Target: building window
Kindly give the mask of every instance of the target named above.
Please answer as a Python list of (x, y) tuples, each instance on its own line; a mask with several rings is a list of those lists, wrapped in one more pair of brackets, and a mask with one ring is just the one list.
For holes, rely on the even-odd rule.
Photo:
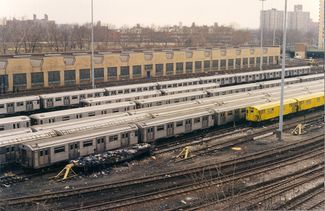
[(182, 62), (178, 62), (177, 64), (176, 62), (176, 73), (183, 73), (184, 68), (184, 64)]
[(234, 67), (234, 59), (229, 59), (228, 62), (228, 69), (233, 69)]
[(219, 61), (217, 60), (213, 60), (212, 62), (212, 66), (213, 70), (218, 70), (219, 66)]
[(279, 64), (279, 56), (275, 56), (275, 64)]
[(79, 72), (79, 77), (80, 81), (85, 81), (86, 79), (86, 81), (90, 80), (90, 69), (80, 69)]
[(254, 65), (255, 65), (255, 58), (253, 57), (249, 59), (249, 62), (251, 66)]
[(210, 62), (211, 61), (204, 61), (204, 71), (210, 71), (210, 64), (211, 66)]
[(222, 60), (221, 59), (220, 64), (221, 69), (225, 69), (226, 67), (227, 60), (226, 62), (226, 60)]
[(120, 76), (124, 78), (129, 78), (129, 66), (121, 66), (121, 72)]
[(8, 87), (8, 75), (0, 75), (0, 93), (3, 92), (5, 92), (5, 89), (9, 88)]
[(243, 65), (246, 66), (248, 65), (248, 58), (243, 58)]
[(174, 65), (173, 63), (167, 63), (166, 66), (166, 74), (169, 75), (173, 75)]
[(269, 59), (269, 64), (273, 64), (273, 56), (270, 56)]
[(202, 69), (202, 61), (195, 61), (195, 72), (200, 72)]
[(241, 66), (241, 60), (242, 59), (238, 58), (236, 60), (236, 68), (240, 68)]
[(75, 84), (75, 78), (76, 80), (75, 74), (75, 70), (67, 70), (65, 71), (64, 72), (64, 80), (65, 84)]
[(13, 85), (16, 86), (26, 86), (27, 82), (26, 81), (26, 73), (21, 73), (23, 74), (13, 74)]
[(193, 62), (186, 62), (186, 72), (188, 73), (192, 73), (193, 71)]
[(142, 75), (141, 65), (134, 65), (133, 68), (133, 77), (140, 78)]
[(58, 147), (54, 148), (54, 152), (55, 154), (58, 153), (65, 152), (65, 146), (60, 146), (62, 147)]
[(108, 77), (109, 79), (114, 78), (114, 79), (117, 78), (117, 67), (108, 67)]
[(60, 72), (58, 71), (49, 71), (48, 74), (48, 83), (51, 84), (59, 84), (60, 82)]
[(43, 72), (38, 72), (40, 73), (31, 73), (32, 85), (43, 85), (44, 83), (44, 81)]
[(260, 64), (260, 57), (257, 57), (256, 60), (256, 64)]
[(152, 64), (148, 64), (144, 66), (146, 72), (147, 71), (152, 71), (153, 67), (153, 65)]
[(267, 64), (267, 61), (268, 57), (263, 57), (263, 64)]
[(94, 76), (95, 80), (104, 80), (104, 68), (95, 68), (94, 71)]
[(157, 64), (155, 65), (156, 71), (156, 76), (162, 76), (163, 74), (163, 64)]

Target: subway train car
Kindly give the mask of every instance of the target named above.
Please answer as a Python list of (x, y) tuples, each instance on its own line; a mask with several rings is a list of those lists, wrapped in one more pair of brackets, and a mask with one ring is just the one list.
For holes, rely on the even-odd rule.
[(134, 84), (119, 86), (114, 86), (105, 88), (105, 92), (107, 96), (117, 95), (122, 94), (126, 94), (138, 92), (152, 91), (157, 89), (157, 83), (143, 83), (139, 84)]
[[(28, 128), (30, 125), (30, 118), (27, 116), (18, 116), (14, 117), (0, 118), (0, 131), (4, 131), (16, 129), (23, 128)], [(1, 134), (0, 136), (1, 138)]]
[(101, 97), (105, 95), (105, 89), (91, 89), (87, 90), (72, 91), (66, 92), (61, 92), (49, 94), (40, 95), (41, 100), (42, 108), (47, 109), (58, 107), (63, 107), (78, 106), (81, 100), (84, 99), (88, 98)]
[(23, 112), (28, 112), (35, 111), (40, 109), (40, 97), (38, 96), (27, 96), (25, 97), (18, 97), (12, 98), (0, 99), (0, 117), (5, 115), (18, 113)]
[(71, 120), (74, 119), (79, 119), (89, 117), (104, 115), (111, 113), (124, 112), (136, 109), (136, 104), (133, 102), (120, 102), (122, 103), (105, 104), (105, 105), (86, 107), (69, 109), (60, 111), (47, 112), (36, 114), (30, 116), (31, 120), (32, 125), (39, 125), (52, 123)]
[(171, 137), (177, 135), (183, 134), (202, 129), (205, 129), (214, 126), (214, 112), (198, 110), (189, 114), (181, 114), (174, 116), (175, 115), (169, 116), (163, 116), (148, 120), (137, 123), (140, 133), (141, 137), (140, 138), (141, 142), (153, 142), (159, 139)]
[(106, 151), (128, 146), (133, 145), (138, 143), (138, 127), (133, 124), (107, 128), (102, 128), (91, 131), (86, 131), (76, 134), (48, 138), (45, 143), (39, 140), (27, 142), (19, 146), (19, 150), (22, 156), (22, 160), (21, 162), (22, 166), (36, 169), (52, 165), (56, 163), (64, 162), (79, 158), (77, 157), (101, 153)]
[(84, 99), (80, 101), (80, 104), (83, 106), (91, 106), (102, 105), (106, 104), (124, 102), (129, 101), (133, 101), (141, 99), (145, 99), (152, 98), (156, 97), (161, 96), (161, 92), (157, 90), (153, 90), (155, 91), (148, 91), (132, 93), (127, 94), (123, 94), (108, 96), (98, 98), (94, 98)]
[(206, 91), (208, 89), (213, 89), (219, 87), (219, 85), (215, 83), (210, 83), (212, 84), (201, 84), (188, 86), (172, 88), (164, 89), (159, 90), (161, 91), (163, 95), (171, 95), (184, 93), (200, 91)]

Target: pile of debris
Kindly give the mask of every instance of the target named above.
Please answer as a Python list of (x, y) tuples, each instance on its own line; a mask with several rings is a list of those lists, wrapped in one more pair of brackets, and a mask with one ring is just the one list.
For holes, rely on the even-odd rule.
[(74, 167), (88, 169), (86, 168), (91, 168), (104, 166), (108, 166), (128, 161), (138, 158), (142, 156), (150, 154), (150, 144), (144, 143), (142, 143), (125, 148), (112, 151), (109, 151), (99, 154), (92, 155), (84, 157), (81, 157), (76, 160), (72, 160), (71, 163), (73, 163)]

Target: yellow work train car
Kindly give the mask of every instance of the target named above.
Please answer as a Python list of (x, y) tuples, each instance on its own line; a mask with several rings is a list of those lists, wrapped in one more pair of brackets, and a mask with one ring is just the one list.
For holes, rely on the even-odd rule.
[(324, 105), (324, 93), (320, 92), (318, 93), (311, 94), (307, 95), (305, 95), (298, 97), (293, 98), (296, 99), (298, 102), (298, 111), (302, 111), (307, 110), (309, 109), (318, 107)]
[[(276, 102), (272, 102), (259, 105), (251, 106), (246, 109), (246, 120), (249, 121), (255, 122), (259, 122), (272, 119), (278, 117), (280, 113), (280, 102), (278, 101)], [(298, 111), (298, 101), (294, 99), (289, 99), (284, 101), (284, 115), (294, 113)]]

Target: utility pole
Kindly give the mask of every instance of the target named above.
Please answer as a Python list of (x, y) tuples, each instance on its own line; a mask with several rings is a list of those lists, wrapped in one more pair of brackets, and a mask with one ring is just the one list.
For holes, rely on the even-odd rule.
[(264, 1), (267, 1), (265, 0), (258, 0), (261, 1), (262, 5), (261, 11), (261, 15), (260, 22), (261, 20), (260, 27), (260, 32), (261, 30), (260, 39), (261, 54), (260, 59), (260, 70), (264, 69), (263, 68), (263, 51), (264, 53), (263, 48), (263, 36), (264, 28), (263, 24), (264, 20), (264, 13), (263, 15), (264, 9)]
[(93, 13), (93, 0), (91, 0), (91, 67), (92, 83), (92, 88), (95, 89), (95, 81), (94, 74), (95, 76), (94, 71), (94, 34)]
[(278, 140), (281, 141), (283, 140), (283, 117), (284, 91), (284, 87), (285, 69), (286, 49), (286, 41), (287, 23), (287, 0), (285, 0), (285, 8), (284, 15), (283, 32), (284, 32), (283, 36), (282, 55), (282, 62), (281, 81), (281, 90), (280, 109), (279, 126), (278, 133)]

